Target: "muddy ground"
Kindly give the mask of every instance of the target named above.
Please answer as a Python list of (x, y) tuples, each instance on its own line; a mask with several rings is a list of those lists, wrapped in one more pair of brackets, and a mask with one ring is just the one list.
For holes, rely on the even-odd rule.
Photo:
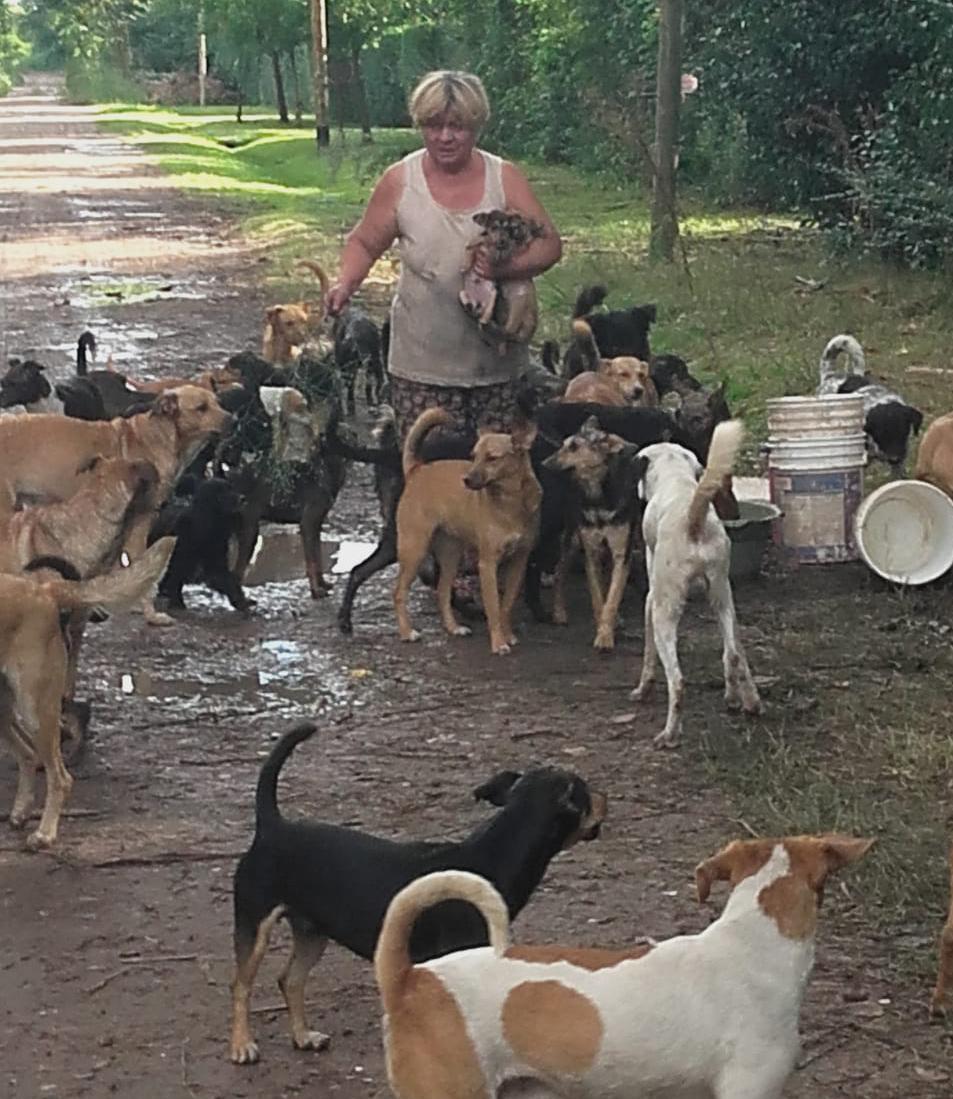
[[(519, 650), (507, 659), (490, 658), (483, 633), (451, 642), (440, 636), (429, 593), (418, 593), (415, 609), (426, 636), (416, 648), (395, 642), (388, 577), (368, 585), (358, 607), (355, 639), (342, 640), (332, 622), (337, 598), (312, 604), (303, 578), (257, 585), (258, 613), (244, 622), (217, 599), (195, 591), (189, 612), (170, 630), (148, 628), (139, 617), (119, 616), (91, 630), (79, 692), (94, 703), (95, 738), (73, 768), (77, 781), (56, 854), (26, 855), (16, 834), (0, 835), (0, 1091), (11, 1096), (234, 1097), (326, 1096), (354, 1099), (385, 1095), (376, 1000), (370, 967), (333, 946), (311, 980), (311, 1023), (333, 1035), (331, 1048), (321, 1054), (292, 1051), (274, 982), (286, 943), (279, 934), (253, 997), (263, 1061), (244, 1069), (227, 1062), (231, 871), (250, 837), (253, 788), (261, 758), (276, 734), (300, 717), (318, 717), (322, 732), (289, 763), (280, 791), (283, 808), (396, 836), (458, 836), (487, 815), (471, 801), (471, 788), (494, 769), (547, 761), (576, 769), (610, 797), (611, 818), (600, 840), (559, 857), (517, 926), (517, 938), (607, 944), (701, 929), (717, 911), (694, 903), (693, 865), (744, 827), (706, 778), (696, 752), (660, 753), (650, 744), (663, 719), (662, 700), (637, 711), (627, 699), (641, 647), (640, 600), (631, 591), (622, 642), (610, 658), (595, 655), (581, 590), (571, 628), (562, 632), (524, 622)], [(38, 356), (59, 376), (69, 373), (75, 336), (89, 326), (118, 363), (145, 375), (197, 370), (256, 342), (264, 298), (255, 281), (260, 265), (215, 203), (179, 193), (135, 150), (96, 132), (88, 110), (64, 107), (35, 84), (0, 103), (0, 351)], [(947, 1032), (924, 1025), (925, 989), (898, 976), (890, 936), (875, 932), (850, 879), (830, 894), (803, 1020), (804, 1055), (786, 1095), (888, 1098), (950, 1096)], [(794, 577), (778, 575), (738, 589), (739, 611), (754, 670), (765, 676), (767, 715), (752, 723), (724, 713), (717, 690), (718, 658), (713, 621), (695, 603), (681, 632), (688, 683), (686, 735), (715, 745), (771, 735), (790, 717), (791, 694), (772, 686), (789, 668), (788, 634), (802, 644), (816, 631), (820, 668), (850, 667), (864, 628), (871, 648), (898, 610), (887, 594), (875, 606), (864, 570), (848, 567)], [(366, 471), (354, 470), (333, 516), (329, 539), (348, 542), (372, 540), (377, 520)], [(99, 293), (123, 280), (155, 288), (154, 301), (121, 301)], [(0, 756), (0, 808), (13, 800), (14, 767)], [(838, 673), (820, 670), (801, 677), (822, 700)], [(275, 550), (274, 575), (288, 576), (286, 553)], [(837, 598), (838, 621), (830, 630), (830, 600)]]

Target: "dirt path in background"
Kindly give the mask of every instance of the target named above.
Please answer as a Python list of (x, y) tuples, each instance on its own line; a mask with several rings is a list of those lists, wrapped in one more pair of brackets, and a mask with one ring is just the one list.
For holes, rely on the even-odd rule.
[[(253, 785), (271, 738), (295, 719), (317, 714), (323, 731), (288, 764), (280, 795), (284, 809), (399, 836), (458, 836), (487, 815), (471, 801), (471, 788), (495, 769), (546, 761), (574, 768), (610, 796), (611, 818), (602, 838), (557, 860), (516, 929), (518, 939), (610, 944), (701, 929), (713, 915), (693, 901), (694, 863), (744, 828), (706, 784), (695, 753), (661, 754), (649, 742), (663, 720), (660, 703), (635, 712), (627, 700), (641, 646), (640, 608), (633, 591), (620, 649), (610, 658), (595, 655), (581, 590), (568, 631), (524, 625), (521, 649), (506, 661), (489, 657), (484, 636), (450, 642), (442, 638), (429, 596), (416, 599), (425, 641), (411, 649), (395, 643), (388, 578), (369, 585), (357, 608), (355, 640), (343, 641), (332, 624), (336, 600), (313, 605), (300, 578), (257, 587), (258, 613), (248, 623), (202, 592), (190, 595), (191, 610), (172, 631), (152, 630), (132, 616), (92, 629), (79, 692), (94, 704), (95, 739), (73, 769), (77, 781), (56, 856), (27, 856), (12, 833), (0, 834), (0, 1093), (23, 1099), (121, 1096), (125, 1099), (320, 1096), (360, 1099), (387, 1095), (371, 969), (334, 947), (309, 984), (312, 1023), (334, 1036), (328, 1053), (293, 1052), (279, 1010), (255, 1015), (263, 1060), (257, 1068), (236, 1068), (226, 1061), (232, 868), (250, 838)], [(76, 334), (90, 326), (113, 357), (163, 375), (215, 363), (257, 340), (263, 299), (254, 282), (255, 259), (214, 204), (172, 189), (142, 154), (95, 131), (89, 110), (61, 106), (34, 85), (0, 102), (0, 351), (37, 356), (57, 375), (69, 373)], [(785, 1093), (794, 1097), (949, 1097), (946, 1032), (924, 1026), (924, 988), (898, 985), (889, 942), (872, 936), (861, 897), (848, 878), (825, 905), (817, 971), (807, 996), (802, 1066)], [(693, 604), (681, 632), (688, 683), (687, 740), (768, 736), (783, 718), (784, 696), (768, 687), (765, 721), (749, 725), (723, 712), (717, 688), (718, 658), (712, 621)], [(784, 673), (785, 630), (808, 598), (822, 606), (832, 584), (864, 590), (864, 574), (848, 570), (743, 587), (737, 601), (755, 670)], [(372, 540), (378, 523), (366, 471), (355, 470), (335, 512), (330, 537), (345, 541)], [(256, 1008), (274, 1005), (283, 941), (264, 966), (253, 998)], [(143, 278), (157, 300), (116, 304), (96, 289)], [(0, 809), (13, 800), (13, 767), (0, 756)], [(841, 642), (847, 660), (857, 641), (846, 621)], [(875, 616), (893, 613), (886, 596)]]

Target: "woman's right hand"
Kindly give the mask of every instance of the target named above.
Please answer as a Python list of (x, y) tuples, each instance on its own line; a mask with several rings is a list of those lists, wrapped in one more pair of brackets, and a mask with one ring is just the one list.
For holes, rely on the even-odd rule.
[(338, 282), (329, 289), (325, 299), (325, 304), (326, 312), (332, 316), (337, 316), (344, 308), (352, 295), (353, 290), (345, 284)]

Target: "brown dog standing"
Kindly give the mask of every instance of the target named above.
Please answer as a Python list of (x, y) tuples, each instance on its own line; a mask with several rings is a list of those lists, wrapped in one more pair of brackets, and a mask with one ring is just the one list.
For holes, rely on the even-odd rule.
[(573, 345), (590, 368), (572, 378), (562, 398), (567, 403), (594, 403), (618, 406), (637, 405), (644, 407), (655, 407), (659, 404), (657, 391), (652, 380), (649, 363), (631, 356), (620, 356), (613, 358), (601, 358), (590, 327), (584, 320), (575, 320), (573, 324)]
[(318, 301), (289, 303), (274, 305), (267, 310), (262, 346), (262, 357), (268, 362), (277, 365), (291, 362), (299, 355), (302, 347), (312, 339), (323, 320), (325, 311), (324, 302), (329, 289), (328, 277), (320, 265), (311, 261), (300, 261), (299, 265), (310, 269), (320, 281), (321, 297)]
[[(473, 462), (447, 460), (424, 464), (417, 451), (426, 433), (436, 425), (453, 423), (451, 415), (441, 409), (429, 409), (420, 415), (407, 436), (403, 454), (405, 486), (397, 511), (399, 573), (394, 595), (400, 638), (410, 642), (420, 637), (412, 627), (406, 605), (408, 591), (431, 547), (440, 569), (437, 597), (444, 628), (455, 637), (471, 632), (456, 621), (451, 604), (451, 587), (465, 546), (477, 549), (481, 593), (494, 654), (506, 654), (515, 642), (510, 617), (524, 578), (527, 560), (537, 538), (542, 492), (531, 466), (529, 455), (536, 427), (524, 427), (508, 435), (482, 431), (473, 452)], [(503, 567), (503, 594), (500, 598), (498, 570)]]
[[(160, 394), (148, 412), (109, 421), (86, 421), (53, 415), (17, 416), (0, 419), (0, 499), (34, 498), (43, 501), (67, 500), (83, 486), (81, 470), (88, 467), (95, 457), (120, 457), (151, 462), (158, 475), (154, 506), (158, 506), (168, 495), (181, 473), (211, 436), (227, 431), (233, 420), (210, 391), (189, 385)], [(137, 517), (126, 533), (125, 549), (134, 561), (144, 554), (153, 514), (149, 512)], [(151, 624), (171, 624), (171, 619), (156, 612), (150, 603), (142, 609)]]

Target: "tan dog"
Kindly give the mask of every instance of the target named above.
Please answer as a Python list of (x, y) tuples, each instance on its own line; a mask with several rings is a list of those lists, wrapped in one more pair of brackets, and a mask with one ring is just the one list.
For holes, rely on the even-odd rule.
[(166, 567), (175, 544), (174, 537), (156, 542), (141, 558), (128, 567), (88, 581), (76, 582), (59, 579), (41, 580), (23, 576), (0, 576), (0, 684), (0, 739), (6, 739), (17, 759), (19, 773), (16, 795), (9, 819), (13, 828), (24, 825), (33, 806), (36, 771), (41, 764), (46, 773), (46, 799), (39, 826), (26, 841), (31, 850), (51, 845), (57, 836), (59, 818), (73, 784), (63, 761), (60, 744), (61, 704), (66, 692), (68, 659), (59, 619), (64, 612), (81, 612), (97, 606), (121, 607), (144, 597), (152, 589)]
[[(229, 429), (232, 419), (209, 391), (193, 386), (185, 386), (161, 394), (148, 412), (109, 421), (85, 421), (52, 415), (18, 416), (0, 419), (0, 499), (32, 498), (43, 501), (66, 500), (82, 487), (82, 471), (97, 457), (120, 457), (151, 462), (158, 474), (155, 496), (156, 507), (166, 498), (182, 472), (208, 439)], [(152, 514), (138, 516), (127, 532), (125, 548), (132, 560), (140, 558), (145, 550)], [(150, 605), (142, 610), (152, 624), (171, 624), (170, 617), (157, 614)]]
[[(734, 842), (696, 868), (697, 898), (704, 903), (715, 881), (728, 881), (733, 889), (721, 916), (701, 932), (619, 950), (557, 946), (508, 946), (508, 908), (494, 887), (481, 876), (463, 871), (445, 871), (422, 876), (399, 892), (388, 908), (375, 952), (375, 972), (383, 1006), (387, 1075), (396, 1099), (723, 1099), (778, 1099), (799, 1057), (799, 1010), (814, 959), (816, 926), (826, 878), (863, 858), (874, 841), (835, 834)], [(461, 951), (415, 966), (408, 951), (415, 920), (434, 905), (451, 899), (476, 905), (487, 924), (491, 946)]]
[(953, 976), (953, 845), (949, 853), (950, 889), (950, 901), (947, 919), (941, 934), (939, 949), (939, 962), (937, 980), (931, 1000), (931, 1013), (935, 1016), (945, 1016), (945, 1002), (947, 987)]
[[(473, 462), (447, 460), (423, 464), (417, 450), (430, 428), (454, 421), (443, 409), (430, 409), (421, 414), (409, 432), (403, 451), (405, 486), (396, 514), (399, 570), (394, 596), (400, 639), (415, 642), (420, 635), (412, 628), (406, 605), (408, 592), (428, 552), (432, 548), (440, 569), (437, 597), (444, 628), (453, 636), (465, 636), (471, 631), (457, 622), (451, 606), (451, 587), (465, 547), (474, 547), (478, 552), (481, 593), (494, 654), (506, 654), (515, 641), (510, 618), (524, 578), (527, 560), (537, 538), (542, 492), (530, 465), (529, 449), (535, 436), (535, 427), (523, 427), (509, 435), (482, 431), (473, 452)], [(498, 570), (503, 567), (503, 594), (500, 598)]]
[(657, 391), (651, 377), (649, 364), (635, 357), (624, 356), (608, 359), (600, 357), (591, 329), (585, 321), (577, 320), (573, 322), (573, 340), (582, 351), (592, 368), (576, 375), (569, 383), (562, 398), (565, 403), (595, 403), (619, 406), (632, 405), (655, 407), (659, 402)]
[(300, 261), (299, 266), (304, 266), (313, 272), (320, 282), (321, 296), (319, 301), (278, 304), (267, 309), (262, 346), (262, 358), (275, 365), (290, 363), (300, 355), (301, 349), (313, 339), (324, 318), (325, 312), (324, 301), (329, 288), (329, 280), (321, 266), (311, 261)]
[(953, 498), (953, 413), (948, 413), (934, 420), (925, 433), (919, 447), (914, 476), (939, 488)]
[(208, 369), (194, 378), (170, 378), (146, 380), (135, 379), (124, 375), (128, 388), (140, 392), (157, 394), (186, 385), (191, 385), (206, 389), (216, 394), (225, 390), (242, 384), (242, 375), (228, 367)]

